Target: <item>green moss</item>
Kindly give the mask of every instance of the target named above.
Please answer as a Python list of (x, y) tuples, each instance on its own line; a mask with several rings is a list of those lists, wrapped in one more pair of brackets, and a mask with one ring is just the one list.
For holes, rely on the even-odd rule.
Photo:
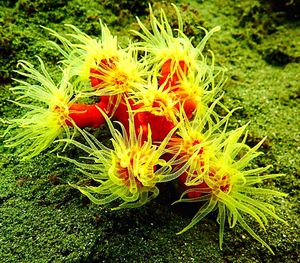
[[(79, 193), (68, 186), (68, 182), (78, 182), (80, 175), (75, 169), (51, 153), (43, 153), (32, 161), (21, 162), (12, 149), (6, 149), (0, 142), (0, 230), (0, 262), (126, 262), (130, 261), (173, 262), (295, 262), (300, 256), (297, 247), (297, 235), (299, 231), (299, 183), (297, 179), (299, 163), (299, 44), (299, 22), (272, 9), (268, 1), (243, 1), (236, 5), (236, 1), (184, 1), (177, 1), (183, 14), (186, 33), (190, 36), (195, 36), (195, 41), (200, 40), (202, 32), (196, 27), (200, 25), (210, 29), (219, 24), (223, 29), (209, 40), (209, 48), (215, 52), (217, 62), (228, 68), (228, 78), (223, 101), (229, 108), (243, 106), (233, 116), (229, 127), (234, 128), (251, 120), (248, 144), (254, 144), (267, 134), (268, 140), (262, 149), (266, 153), (254, 165), (273, 164), (272, 172), (288, 174), (282, 178), (266, 182), (264, 186), (289, 193), (288, 199), (274, 198), (279, 216), (287, 220), (291, 226), (286, 226), (271, 220), (266, 234), (259, 233), (275, 252), (276, 256), (272, 256), (240, 228), (226, 229), (223, 252), (218, 247), (218, 226), (213, 215), (179, 237), (174, 234), (188, 224), (196, 208), (188, 206), (182, 207), (170, 207), (174, 194), (167, 186), (159, 199), (140, 209), (111, 212), (108, 207), (101, 207), (91, 204)], [(19, 59), (24, 59), (36, 64), (35, 54), (41, 56), (50, 68), (55, 69), (57, 61), (62, 57), (47, 45), (48, 35), (39, 25), (47, 26), (60, 32), (67, 30), (63, 23), (74, 24), (87, 33), (93, 35), (99, 35), (99, 17), (115, 32), (119, 34), (121, 39), (125, 39), (129, 29), (137, 29), (134, 16), (139, 15), (144, 22), (148, 7), (145, 2), (134, 1), (135, 7), (125, 0), (118, 6), (116, 1), (56, 1), (28, 0), (2, 1), (0, 9), (0, 84), (0, 118), (10, 118), (17, 115), (20, 110), (6, 100), (13, 98), (8, 89), (14, 84), (11, 78), (17, 75), (13, 72)], [(173, 9), (162, 1), (154, 1), (155, 8), (166, 7), (166, 13), (175, 19)], [(66, 155), (77, 154), (68, 148)], [(254, 222), (250, 220), (251, 227), (257, 228)], [(1, 124), (1, 134), (6, 127)]]

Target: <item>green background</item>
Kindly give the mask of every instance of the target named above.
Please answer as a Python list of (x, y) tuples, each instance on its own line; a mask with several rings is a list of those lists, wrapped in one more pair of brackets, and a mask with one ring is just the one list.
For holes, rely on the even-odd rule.
[[(262, 148), (266, 154), (256, 160), (253, 165), (264, 166), (272, 163), (271, 173), (286, 173), (285, 177), (265, 182), (261, 186), (289, 193), (288, 198), (268, 198), (276, 207), (277, 214), (289, 222), (289, 227), (271, 219), (265, 234), (251, 218), (247, 221), (273, 249), (276, 255), (274, 257), (244, 230), (238, 226), (233, 229), (226, 228), (223, 251), (218, 247), (218, 225), (214, 213), (187, 232), (178, 236), (174, 234), (189, 223), (199, 204), (174, 206), (169, 205), (177, 198), (174, 185), (162, 185), (160, 197), (142, 208), (112, 212), (109, 207), (100, 207), (93, 204), (76, 190), (71, 188), (67, 183), (82, 180), (73, 166), (58, 158), (56, 153), (44, 152), (30, 161), (21, 161), (17, 153), (23, 150), (6, 148), (0, 140), (0, 262), (296, 262), (299, 257), (299, 181), (297, 177), (299, 170), (299, 114), (300, 44), (299, 15), (296, 11), (300, 1), (256, 1), (212, 0), (208, 1), (176, 1), (184, 21), (185, 33), (197, 43), (204, 36), (198, 25), (210, 29), (220, 24), (222, 30), (213, 35), (207, 46), (215, 53), (216, 63), (228, 69), (223, 103), (231, 109), (238, 106), (243, 106), (232, 117), (229, 128), (236, 128), (250, 121), (248, 143), (252, 146), (267, 135), (267, 139)], [(23, 111), (7, 100), (15, 98), (8, 89), (16, 84), (11, 78), (18, 77), (14, 71), (18, 60), (23, 59), (38, 65), (35, 55), (41, 56), (50, 72), (57, 70), (57, 63), (62, 57), (45, 42), (51, 38), (40, 24), (64, 34), (68, 29), (64, 24), (73, 24), (91, 36), (100, 36), (100, 18), (123, 43), (131, 35), (129, 29), (139, 29), (134, 16), (138, 16), (149, 26), (147, 2), (140, 1), (36, 0), (2, 0), (0, 9), (0, 117), (6, 119), (21, 116)], [(172, 25), (176, 28), (176, 16), (173, 8), (165, 1), (151, 1), (155, 14), (162, 7), (166, 12)], [(104, 140), (109, 140), (109, 135), (105, 127), (96, 132)], [(79, 154), (71, 146), (62, 154), (75, 157)], [(7, 126), (0, 122), (0, 133), (4, 132)]]

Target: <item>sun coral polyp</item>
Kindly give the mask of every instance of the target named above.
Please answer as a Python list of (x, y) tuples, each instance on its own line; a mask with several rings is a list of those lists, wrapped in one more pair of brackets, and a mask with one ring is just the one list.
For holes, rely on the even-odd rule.
[(179, 101), (174, 106), (178, 111), (182, 104), (186, 115), (187, 115), (188, 119), (192, 118), (193, 114), (197, 107), (197, 102), (195, 98), (189, 94), (187, 90), (184, 89), (184, 86), (180, 86), (184, 77), (182, 76), (186, 76), (188, 71), (188, 67), (184, 61), (179, 61), (176, 68), (172, 65), (173, 61), (169, 58), (162, 66), (160, 74), (161, 76), (159, 79), (158, 84), (163, 87), (164, 90), (169, 90), (169, 96), (174, 98), (174, 100)]
[(120, 199), (123, 201), (117, 208), (139, 207), (157, 196), (159, 192), (156, 184), (169, 181), (176, 179), (184, 170), (184, 166), (177, 170), (171, 170), (172, 162), (176, 159), (173, 158), (167, 161), (162, 158), (165, 147), (175, 130), (171, 130), (170, 132), (159, 145), (152, 144), (151, 129), (148, 130), (148, 136), (146, 142), (142, 138), (141, 133), (137, 134), (132, 114), (129, 117), (129, 132), (128, 134), (124, 126), (120, 123), (122, 132), (116, 131), (110, 120), (106, 117), (104, 111), (103, 113), (113, 137), (112, 141), (113, 149), (109, 149), (103, 145), (92, 135), (84, 131), (80, 131), (87, 141), (88, 146), (72, 140), (67, 141), (77, 146), (89, 154), (89, 159), (95, 162), (88, 165), (66, 158), (77, 165), (83, 173), (87, 175), (99, 183), (99, 186), (93, 187), (74, 186), (77, 188), (94, 202), (98, 204), (102, 204), (111, 202), (116, 199)]
[[(286, 222), (275, 214), (272, 205), (254, 198), (249, 194), (254, 194), (258, 195), (265, 194), (271, 193), (276, 196), (285, 196), (285, 194), (275, 191), (253, 187), (254, 182), (261, 182), (266, 179), (280, 176), (282, 175), (268, 175), (262, 176), (256, 175), (267, 170), (270, 167), (264, 167), (252, 169), (246, 169), (250, 161), (261, 154), (257, 150), (263, 142), (263, 140), (255, 146), (251, 148), (245, 144), (246, 136), (240, 141), (241, 136), (245, 131), (246, 125), (234, 131), (226, 133), (217, 151), (208, 159), (208, 171), (204, 173), (200, 171), (202, 182), (192, 183), (194, 176), (189, 173), (185, 174), (186, 190), (177, 202), (205, 202), (196, 214), (189, 225), (179, 232), (182, 233), (189, 229), (205, 217), (209, 213), (217, 209), (218, 211), (218, 222), (220, 223), (219, 242), (222, 249), (225, 221), (225, 217), (228, 217), (229, 226), (232, 227), (238, 222), (251, 235), (265, 246), (273, 253), (272, 249), (261, 239), (245, 221), (243, 215), (247, 215), (253, 217), (259, 224), (264, 229), (267, 222), (266, 214), (286, 224)], [(192, 176), (190, 181), (188, 176)], [(188, 196), (187, 200), (184, 196)]]
[[(67, 78), (69, 72), (66, 68), (62, 73), (62, 80), (57, 84), (51, 77), (46, 69), (44, 64), (41, 59), (37, 57), (40, 63), (40, 67), (41, 73), (31, 64), (25, 61), (20, 61), (19, 64), (24, 71), (15, 71), (22, 76), (34, 80), (34, 84), (23, 80), (15, 80), (20, 84), (11, 89), (18, 97), (14, 103), (19, 106), (27, 110), (24, 116), (7, 121), (10, 125), (5, 134), (7, 135), (11, 128), (17, 128), (19, 129), (16, 135), (5, 140), (6, 146), (11, 147), (26, 145), (26, 147), (20, 154), (24, 160), (32, 158), (36, 156), (46, 149), (58, 138), (65, 136), (69, 138), (72, 133), (66, 123), (67, 121), (72, 122), (69, 116), (69, 107), (72, 103), (73, 88)], [(32, 103), (28, 104), (28, 100), (32, 100)], [(23, 103), (19, 101), (24, 101)]]
[(95, 89), (94, 90), (93, 94), (101, 96), (106, 95), (117, 95), (119, 94), (135, 92), (138, 87), (144, 83), (144, 77), (146, 73), (143, 63), (139, 62), (136, 54), (129, 50), (123, 50), (119, 52), (118, 56), (108, 58), (104, 58), (100, 60), (95, 65), (91, 66), (89, 78), (91, 82), (91, 86)]

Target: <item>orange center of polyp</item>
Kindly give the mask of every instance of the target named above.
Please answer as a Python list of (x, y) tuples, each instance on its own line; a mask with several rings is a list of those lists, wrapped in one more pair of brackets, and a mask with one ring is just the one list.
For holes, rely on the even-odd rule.
[(209, 172), (209, 176), (212, 181), (213, 181), (211, 186), (208, 186), (205, 182), (206, 187), (208, 187), (212, 189), (212, 191), (221, 190), (223, 192), (227, 192), (229, 189), (230, 185), (228, 181), (228, 176), (222, 176), (222, 178), (218, 178), (214, 172)]
[[(138, 189), (142, 187), (143, 186), (141, 182), (129, 171), (129, 167), (122, 167), (120, 163), (121, 162), (118, 162), (117, 167), (117, 173), (119, 176), (123, 181), (124, 186), (125, 186), (128, 188), (132, 188), (132, 180)], [(131, 158), (130, 163), (131, 168), (133, 165), (133, 158)]]
[(128, 78), (126, 74), (122, 73), (121, 73), (117, 75), (113, 78), (112, 82), (115, 86), (119, 86), (124, 85), (127, 81)]
[[(157, 96), (153, 101), (152, 103), (153, 113), (154, 114), (158, 113), (158, 115), (162, 115), (168, 118), (170, 118), (170, 112), (168, 112), (168, 108), (170, 108), (168, 101), (165, 98)], [(174, 110), (176, 110), (175, 107)]]
[(57, 105), (55, 105), (52, 109), (53, 112), (57, 113), (58, 117), (58, 119), (57, 120), (60, 126), (65, 126), (65, 122), (67, 118), (68, 114), (68, 112), (64, 108)]
[[(185, 142), (182, 150), (181, 155), (180, 153), (181, 156), (186, 155), (189, 157), (195, 153), (195, 149), (194, 146), (199, 145), (201, 142), (200, 141), (196, 139), (196, 140), (191, 141), (187, 142)], [(197, 147), (198, 155), (202, 155), (204, 150), (201, 146), (199, 150)]]
[(119, 70), (116, 64), (116, 60), (111, 59), (107, 60), (106, 59), (102, 59), (97, 68), (91, 68), (90, 71), (90, 80), (93, 88), (100, 88), (104, 86), (116, 86), (120, 88), (119, 93), (125, 92), (127, 91), (128, 81), (128, 75), (123, 72)]

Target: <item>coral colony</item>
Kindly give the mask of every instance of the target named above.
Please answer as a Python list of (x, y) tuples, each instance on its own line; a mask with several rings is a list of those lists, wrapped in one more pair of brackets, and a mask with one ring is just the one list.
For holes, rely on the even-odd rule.
[[(270, 167), (246, 168), (253, 159), (261, 154), (258, 150), (263, 140), (252, 148), (246, 144), (247, 124), (235, 130), (227, 131), (226, 127), (233, 111), (229, 111), (220, 101), (224, 79), (225, 70), (214, 65), (214, 54), (210, 51), (204, 51), (204, 47), (210, 36), (221, 28), (215, 27), (209, 32), (203, 28), (205, 35), (198, 45), (194, 45), (183, 32), (183, 21), (176, 6), (178, 28), (172, 29), (162, 9), (157, 19), (150, 5), (150, 30), (138, 19), (141, 31), (132, 31), (140, 40), (121, 48), (116, 37), (111, 34), (107, 26), (101, 23), (101, 38), (92, 38), (71, 25), (67, 25), (74, 33), (63, 36), (52, 30), (47, 29), (60, 43), (51, 42), (64, 57), (62, 63), (63, 67), (59, 81), (50, 76), (39, 57), (40, 67), (39, 71), (26, 61), (19, 61), (22, 71), (17, 71), (23, 78), (15, 80), (20, 84), (11, 90), (19, 96), (14, 103), (26, 109), (26, 113), (23, 117), (6, 121), (9, 125), (6, 136), (15, 128), (19, 129), (17, 135), (8, 137), (5, 142), (8, 147), (24, 146), (26, 150), (20, 153), (24, 160), (33, 158), (56, 142), (56, 151), (63, 145), (71, 144), (83, 150), (85, 155), (81, 161), (62, 157), (76, 165), (83, 175), (94, 180), (96, 186), (73, 185), (96, 204), (103, 205), (116, 200), (119, 204), (115, 209), (140, 207), (158, 196), (160, 183), (169, 182), (177, 182), (182, 192), (178, 202), (194, 202), (199, 204), (199, 210), (189, 223), (178, 235), (188, 230), (216, 209), (219, 226), (219, 244), (222, 249), (225, 220), (231, 228), (238, 223), (253, 237), (274, 253), (266, 242), (261, 239), (247, 223), (250, 217), (254, 218), (264, 230), (268, 222), (268, 216), (287, 223), (275, 214), (273, 205), (256, 199), (255, 196), (285, 196), (285, 194), (269, 189), (255, 188), (255, 184), (281, 175), (260, 175)], [(88, 127), (97, 128), (107, 123), (111, 134), (112, 147), (108, 148), (95, 137), (83, 128)], [(82, 101), (97, 97), (97, 101), (89, 104)], [(217, 113), (217, 107), (228, 114), (223, 116)], [(85, 144), (77, 141), (78, 136), (83, 136)], [(117, 121), (113, 126), (112, 119)]]

